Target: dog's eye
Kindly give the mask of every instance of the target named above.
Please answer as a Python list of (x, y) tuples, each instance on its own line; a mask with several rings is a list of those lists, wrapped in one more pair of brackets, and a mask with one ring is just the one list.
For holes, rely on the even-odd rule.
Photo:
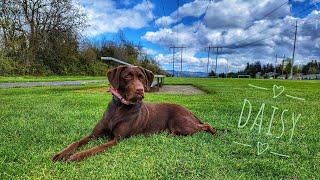
[(129, 74), (125, 76), (124, 75), (124, 79), (131, 79), (133, 77)]
[(142, 74), (138, 74), (138, 78), (141, 79), (143, 78), (143, 75)]

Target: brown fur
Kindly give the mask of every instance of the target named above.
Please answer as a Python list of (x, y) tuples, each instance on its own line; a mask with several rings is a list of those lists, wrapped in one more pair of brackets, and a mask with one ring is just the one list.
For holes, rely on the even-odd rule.
[[(121, 139), (140, 134), (147, 135), (158, 133), (163, 131), (167, 131), (172, 135), (190, 135), (202, 130), (211, 133), (212, 135), (216, 135), (216, 129), (212, 128), (209, 124), (204, 124), (188, 110), (180, 105), (163, 103), (159, 104), (147, 104), (142, 102), (144, 95), (144, 90), (150, 88), (153, 78), (152, 72), (139, 67), (120, 66), (109, 71), (107, 75), (110, 83), (114, 88), (119, 90), (120, 93), (125, 99), (133, 104), (127, 105), (121, 104), (117, 99), (110, 102), (101, 120), (96, 125), (91, 133), (82, 139), (71, 144), (53, 157), (53, 161), (65, 160), (68, 161), (79, 161), (87, 157), (103, 151), (107, 148), (116, 145)], [(108, 136), (109, 140), (104, 144), (79, 153), (73, 154), (77, 148), (86, 144), (91, 140), (103, 136)]]

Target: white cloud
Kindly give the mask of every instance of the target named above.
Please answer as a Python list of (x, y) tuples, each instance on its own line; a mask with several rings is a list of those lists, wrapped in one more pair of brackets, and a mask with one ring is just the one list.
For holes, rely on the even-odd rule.
[[(271, 15), (260, 21), (262, 17), (273, 9), (279, 6), (282, 2), (275, 0), (247, 1), (248, 0), (223, 0), (212, 2), (197, 32), (194, 31), (198, 26), (197, 22), (186, 25), (181, 22), (181, 19), (188, 16), (199, 17), (206, 7), (206, 3), (200, 0), (184, 4), (179, 9), (180, 18), (176, 18), (177, 10), (165, 17), (161, 17), (157, 19), (158, 25), (164, 25), (164, 19), (168, 20), (171, 25), (154, 32), (150, 31), (141, 37), (145, 40), (161, 45), (166, 48), (173, 45), (180, 46), (180, 45), (188, 47), (183, 55), (186, 66), (193, 70), (198, 70), (205, 71), (207, 62), (206, 58), (197, 58), (196, 54), (200, 52), (205, 53), (204, 48), (210, 45), (214, 46), (243, 45), (247, 45), (246, 47), (235, 49), (223, 49), (223, 53), (219, 57), (218, 64), (219, 68), (218, 72), (222, 72), (227, 60), (230, 67), (235, 71), (244, 67), (247, 62), (251, 62), (259, 60), (263, 63), (274, 63), (275, 55), (281, 56), (291, 57), (292, 55), (294, 32), (294, 25), (296, 18), (291, 16), (290, 11), (290, 5), (285, 5)], [(305, 62), (311, 58), (320, 57), (320, 46), (319, 42), (320, 32), (320, 22), (317, 28), (316, 23), (320, 18), (320, 11), (315, 10), (304, 18), (298, 18), (299, 23), (298, 32), (296, 54), (296, 62)], [(168, 54), (157, 54), (156, 59), (167, 69), (172, 69), (172, 55)], [(177, 63), (175, 68), (179, 69), (179, 63)], [(177, 28), (179, 33), (177, 35)]]
[[(244, 67), (245, 63), (259, 60), (265, 63), (274, 63), (274, 55), (292, 57), (294, 26), (296, 18), (290, 14), (290, 4), (286, 4), (266, 18), (259, 20), (265, 15), (283, 3), (283, 1), (275, 0), (261, 0), (257, 1), (245, 0), (217, 0), (213, 1), (209, 4), (207, 12), (199, 25), (199, 21), (188, 23), (187, 25), (182, 23), (184, 18), (189, 17), (197, 18), (202, 17), (209, 1), (197, 0), (191, 2), (185, 3), (169, 15), (157, 18), (155, 23), (161, 28), (156, 31), (148, 31), (140, 38), (166, 48), (174, 45), (187, 47), (183, 54), (183, 60), (185, 63), (184, 69), (189, 69), (193, 71), (205, 71), (207, 63), (206, 53), (204, 48), (208, 46), (248, 45), (246, 47), (235, 49), (223, 49), (223, 53), (219, 55), (218, 64), (218, 72), (222, 72), (227, 63), (234, 71)], [(124, 6), (123, 8), (117, 8), (117, 2), (110, 0), (89, 0), (91, 1), (80, 0), (81, 9), (88, 15), (88, 21), (90, 26), (86, 31), (87, 35), (94, 36), (107, 32), (113, 33), (125, 28), (139, 29), (147, 26), (152, 20), (155, 15), (148, 11), (148, 5), (152, 11), (156, 7), (149, 1), (144, 0), (134, 5), (131, 1), (126, 0), (121, 2)], [(320, 10), (314, 10), (307, 16), (303, 18), (298, 18), (299, 22), (296, 53), (296, 62), (302, 63), (312, 58), (320, 56)], [(149, 55), (153, 55), (158, 62), (166, 69), (172, 69), (172, 53), (164, 54), (149, 48), (144, 48), (143, 51)], [(180, 53), (176, 53), (176, 59), (175, 68), (179, 70), (180, 64)], [(215, 64), (213, 52), (210, 67)], [(320, 2), (319, 0), (311, 0), (310, 4)], [(203, 58), (198, 58), (201, 51)]]
[(121, 1), (122, 3), (123, 4), (126, 6), (130, 6), (129, 5), (133, 4), (133, 2), (129, 0), (123, 0)]
[(176, 22), (176, 20), (169, 16), (163, 16), (161, 17), (154, 22), (159, 26), (161, 26), (165, 27), (170, 25)]
[(218, 65), (227, 65), (228, 64), (228, 60), (225, 58), (219, 58), (218, 61)]
[[(85, 34), (89, 36), (95, 36), (106, 32), (113, 33), (117, 32), (122, 29), (125, 28), (139, 29), (147, 26), (149, 21), (151, 21), (153, 16), (152, 12), (148, 11), (148, 5), (151, 10), (155, 7), (151, 2), (147, 3), (145, 0), (131, 8), (117, 8), (115, 1), (109, 0), (101, 0), (87, 1), (81, 0), (79, 3), (84, 13), (87, 14), (87, 19), (89, 27), (87, 29)], [(126, 1), (122, 3), (129, 5)]]
[[(283, 3), (277, 0), (262, 0), (258, 1), (236, 0), (220, 0), (210, 1), (197, 0), (184, 4), (168, 16), (161, 17), (157, 19), (156, 23), (159, 25), (168, 25), (179, 22), (182, 18), (187, 17), (199, 17), (203, 14), (208, 6), (208, 9), (204, 18), (204, 22), (208, 27), (213, 28), (240, 27), (244, 27), (248, 25), (254, 20), (262, 18), (263, 16)], [(271, 19), (275, 19), (290, 14), (290, 5), (287, 4), (278, 9), (276, 13), (272, 13), (268, 18)]]
[(158, 53), (156, 50), (149, 48), (143, 47), (143, 49), (142, 49), (145, 54), (150, 55), (154, 55)]
[[(183, 55), (182, 59), (183, 65), (182, 69), (195, 72), (204, 71), (204, 67), (206, 67), (207, 62), (207, 58), (199, 58), (195, 57), (196, 50), (194, 49), (190, 49), (187, 51), (183, 51)], [(170, 66), (169, 70), (170, 69), (172, 69), (172, 60), (173, 62), (172, 54), (164, 54), (160, 53), (155, 56), (155, 59), (160, 65), (165, 66)], [(174, 56), (175, 58), (175, 68), (176, 70), (180, 70), (181, 66), (181, 55), (179, 50), (178, 52), (176, 52)]]

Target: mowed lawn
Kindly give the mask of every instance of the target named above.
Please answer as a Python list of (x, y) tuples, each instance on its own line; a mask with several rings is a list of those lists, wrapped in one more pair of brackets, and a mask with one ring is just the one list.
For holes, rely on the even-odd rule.
[[(220, 132), (219, 138), (214, 138), (208, 133), (200, 132), (191, 136), (183, 136), (173, 137), (164, 133), (148, 137), (138, 136), (123, 140), (117, 146), (113, 147), (98, 155), (89, 158), (79, 163), (51, 162), (52, 156), (74, 141), (78, 140), (90, 132), (96, 123), (101, 117), (112, 95), (106, 93), (107, 84), (86, 85), (73, 87), (47, 87), (0, 89), (0, 167), (1, 179), (31, 178), (48, 179), (56, 178), (67, 179), (117, 179), (121, 178), (130, 179), (166, 179), (170, 178), (185, 179), (254, 179), (258, 178), (275, 179), (283, 178), (288, 179), (320, 179), (320, 165), (320, 115), (320, 81), (291, 81), (277, 80), (227, 79), (166, 78), (166, 84), (192, 84), (208, 93), (203, 95), (182, 95), (147, 93), (145, 102), (165, 102), (181, 104), (189, 109), (204, 122), (208, 122), (215, 127), (230, 129), (228, 133)], [(238, 122), (245, 98), (252, 104), (252, 111), (247, 123), (243, 128), (238, 128)], [(284, 91), (277, 98), (273, 98), (273, 85), (284, 86)], [(262, 103), (264, 104), (262, 123), (259, 134), (259, 126), (261, 116), (257, 117), (256, 125), (252, 126)], [(104, 143), (107, 139), (99, 139), (88, 144), (80, 150)], [(250, 109), (247, 102), (243, 112), (243, 118), (239, 125), (243, 126)], [(286, 94), (306, 99), (304, 101), (287, 97)], [(262, 87), (267, 89), (252, 88), (249, 84)], [(275, 108), (274, 117), (270, 127), (270, 120)], [(276, 95), (281, 92), (281, 88), (276, 88)], [(281, 154), (286, 156), (275, 155), (270, 152)], [(295, 123), (298, 114), (302, 115)], [(283, 111), (283, 123), (280, 119)]]

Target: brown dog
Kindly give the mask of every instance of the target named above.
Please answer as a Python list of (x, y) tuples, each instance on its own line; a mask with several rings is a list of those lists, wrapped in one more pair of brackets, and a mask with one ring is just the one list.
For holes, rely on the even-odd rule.
[[(107, 73), (108, 79), (112, 87), (110, 90), (113, 94), (113, 98), (103, 116), (90, 134), (82, 139), (71, 144), (66, 148), (54, 156), (52, 160), (55, 161), (63, 160), (70, 161), (79, 161), (87, 157), (103, 151), (107, 148), (116, 145), (121, 139), (140, 134), (147, 135), (158, 133), (162, 131), (167, 131), (173, 135), (190, 135), (202, 130), (206, 131), (216, 136), (216, 129), (212, 128), (209, 124), (204, 124), (194, 115), (190, 111), (179, 105), (161, 103), (163, 104), (144, 104), (142, 101), (145, 89), (150, 88), (154, 76), (152, 72), (140, 67), (130, 66), (119, 66), (119, 67), (111, 70)], [(111, 139), (104, 144), (79, 153), (73, 154), (77, 148), (86, 144), (91, 140), (103, 136), (107, 136)]]

